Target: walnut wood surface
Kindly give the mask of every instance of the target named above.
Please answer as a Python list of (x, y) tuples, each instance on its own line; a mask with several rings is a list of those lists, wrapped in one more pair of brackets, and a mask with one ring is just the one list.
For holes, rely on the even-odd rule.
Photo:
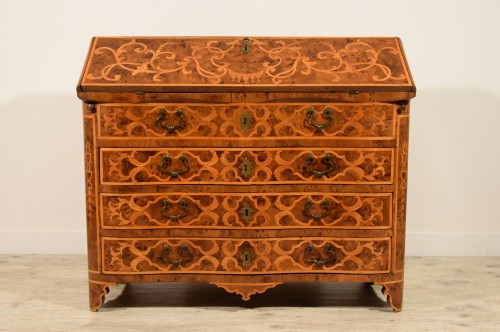
[(112, 93), (99, 91), (78, 91), (77, 94), (80, 99), (87, 103), (186, 103), (190, 104), (197, 103), (208, 103), (206, 104), (219, 103), (277, 102), (286, 103), (309, 102), (317, 103), (319, 102), (328, 103), (345, 102), (354, 103), (387, 102), (398, 103), (415, 97), (415, 91), (409, 92), (400, 91), (383, 92), (363, 92), (355, 89), (352, 94), (345, 91), (305, 92), (258, 92), (252, 93), (240, 92), (236, 92), (229, 90), (223, 93), (214, 93), (170, 92), (166, 93), (154, 92), (149, 92), (142, 90), (137, 90), (130, 92), (117, 91)]
[[(234, 148), (218, 149), (185, 149), (173, 148), (160, 150), (147, 148), (129, 149), (101, 148), (101, 184), (130, 184), (181, 183), (185, 182), (211, 184), (240, 183), (304, 183), (373, 184), (390, 184), (393, 180), (393, 149), (332, 149), (328, 150), (318, 149), (277, 149), (265, 148), (259, 150)], [(246, 159), (249, 163), (249, 173), (246, 177), (241, 168)], [(164, 170), (176, 172), (186, 169), (190, 169), (184, 174), (175, 177)], [(309, 155), (313, 155), (313, 161), (307, 171), (304, 167)], [(329, 169), (332, 171), (317, 177), (311, 171), (323, 172)], [(170, 156), (170, 161), (162, 167), (165, 155)], [(331, 164), (325, 163), (324, 158), (331, 154)], [(181, 160), (186, 155), (186, 162)]]
[(243, 283), (215, 282), (211, 282), (211, 283), (225, 290), (230, 293), (236, 293), (241, 295), (243, 300), (246, 301), (250, 300), (250, 296), (255, 294), (262, 293), (281, 284), (282, 283)]
[(382, 282), (377, 283), (383, 286), (382, 293), (387, 296), (387, 301), (392, 308), (393, 308), (394, 312), (398, 312), (402, 310), (403, 292), (403, 286), (404, 282), (401, 280), (396, 281)]
[[(275, 239), (219, 239), (201, 238), (197, 239), (143, 238), (102, 238), (103, 256), (103, 273), (128, 274), (184, 273), (223, 274), (268, 274), (304, 272), (373, 274), (389, 272), (390, 238), (358, 238), (354, 239), (342, 238), (297, 238)], [(249, 265), (245, 265), (242, 258), (246, 253), (250, 256)], [(320, 266), (306, 259), (328, 262)], [(165, 259), (182, 262), (177, 266)], [(170, 251), (165, 256), (165, 245), (169, 245)], [(306, 254), (308, 245), (312, 246), (311, 252)], [(180, 248), (183, 244), (187, 246), (185, 252)], [(331, 245), (331, 251), (327, 252), (326, 247)]]
[[(94, 40), (78, 93), (84, 104), (84, 137), (90, 304), (92, 310), (99, 310), (110, 285), (129, 282), (188, 281), (209, 282), (248, 299), (254, 294), (283, 283), (297, 281), (368, 282), (382, 284), (389, 303), (396, 312), (402, 309), (409, 117), (408, 100), (416, 93), (398, 38), (250, 38), (251, 51), (243, 55), (238, 37), (194, 38), (156, 38), (98, 38)], [(244, 111), (246, 120), (244, 129), (241, 123)], [(177, 115), (181, 108), (184, 119)], [(228, 64), (221, 69), (221, 61)]]
[[(270, 194), (248, 195), (221, 193), (186, 194), (180, 193), (165, 194), (151, 193), (133, 195), (101, 194), (100, 199), (101, 223), (102, 228), (120, 229), (182, 228), (221, 229), (229, 228), (233, 229), (306, 228), (353, 229), (389, 229), (392, 225), (392, 194), (345, 194), (329, 195), (322, 193), (313, 193), (305, 195), (295, 193), (275, 195)], [(182, 217), (174, 220), (169, 215)], [(324, 215), (320, 218), (310, 217)], [(250, 210), (245, 210), (245, 205)]]
[(398, 38), (291, 38), (249, 37), (248, 44), (251, 50), (244, 52), (241, 48), (244, 42), (242, 37), (224, 37), (194, 38), (178, 37), (160, 38), (96, 37), (91, 46), (90, 55), (80, 82), (80, 91), (134, 91), (139, 89), (151, 92), (170, 91), (202, 91), (215, 92), (244, 87), (247, 91), (280, 91), (284, 88), (300, 91), (350, 90), (377, 91), (413, 91), (414, 87)]
[[(391, 228), (392, 194), (373, 194), (369, 195), (349, 194), (326, 195), (322, 193), (312, 193), (308, 195), (294, 194), (273, 195), (269, 194), (247, 195), (206, 193), (197, 195), (178, 193), (160, 194), (134, 195), (101, 194), (100, 207), (102, 228), (130, 229), (145, 228), (229, 228), (233, 229), (274, 228), (284, 229), (293, 228), (366, 229)], [(183, 217), (177, 218), (169, 218), (170, 215)]]
[(103, 304), (104, 303), (105, 295), (109, 293), (109, 287), (117, 283), (110, 283), (102, 282), (91, 280), (89, 280), (89, 289), (90, 309), (93, 311), (98, 311)]
[[(207, 137), (233, 139), (237, 140), (241, 138), (254, 140), (275, 138), (288, 139), (300, 139), (307, 138), (321, 140), (395, 140), (395, 115), (398, 105), (379, 103), (352, 104), (342, 103), (320, 104), (315, 103), (295, 104), (261, 104), (148, 104), (144, 105), (128, 104), (102, 104), (97, 106), (99, 123), (98, 138), (103, 139), (118, 139), (125, 138), (161, 140), (163, 144), (177, 146), (188, 138), (191, 144), (195, 144), (195, 140), (206, 140)], [(186, 124), (180, 128), (170, 131), (163, 128), (162, 124), (174, 126), (182, 122), (177, 114), (180, 109)], [(242, 116), (245, 112), (248, 116), (248, 128), (242, 126)], [(319, 130), (312, 125), (324, 125), (328, 123), (330, 113), (331, 124)], [(310, 119), (311, 125), (306, 120), (310, 109), (314, 115)], [(166, 113), (159, 125), (157, 120), (162, 111)]]
[(396, 217), (396, 222), (394, 226), (394, 244), (398, 249), (394, 254), (393, 263), (395, 264), (394, 269), (396, 271), (403, 271), (404, 267), (405, 240), (406, 226), (406, 207), (407, 183), (408, 177), (407, 173), (408, 163), (409, 124), (409, 113), (410, 109), (409, 104), (402, 115), (398, 119), (398, 137), (397, 160), (396, 191), (395, 198), (396, 209), (395, 213)]
[(96, 138), (95, 140), (96, 130), (96, 121), (95, 116), (88, 112), (86, 105), (84, 104), (83, 118), (84, 134), (84, 149), (86, 200), (87, 233), (89, 269), (97, 272), (99, 268), (99, 248), (98, 231), (99, 227), (98, 222), (98, 206), (97, 202), (98, 192), (98, 175), (97, 168), (98, 166), (96, 161), (97, 155)]

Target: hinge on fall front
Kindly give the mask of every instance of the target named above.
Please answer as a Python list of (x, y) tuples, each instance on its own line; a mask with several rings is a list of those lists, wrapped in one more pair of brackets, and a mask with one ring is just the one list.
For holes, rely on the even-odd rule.
[(406, 107), (408, 103), (408, 101), (406, 100), (404, 101), (402, 101), (397, 104), (399, 105), (397, 111), (398, 114), (402, 114), (406, 109)]
[(95, 113), (96, 111), (96, 107), (95, 103), (91, 103), (90, 101), (87, 105), (87, 110), (91, 112), (91, 113)]

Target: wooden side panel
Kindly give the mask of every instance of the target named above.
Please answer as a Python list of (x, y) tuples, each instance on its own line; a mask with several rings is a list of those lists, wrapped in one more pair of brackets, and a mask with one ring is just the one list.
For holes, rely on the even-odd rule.
[(102, 170), (101, 183), (110, 184), (194, 183), (215, 184), (240, 183), (320, 183), (353, 184), (390, 184), (393, 180), (393, 149), (384, 148), (374, 149), (266, 149), (174, 149), (126, 149), (104, 148), (101, 151)]
[(180, 193), (152, 194), (100, 194), (102, 228), (127, 229), (196, 228), (209, 229), (261, 229), (316, 228), (341, 229), (387, 229), (391, 227), (392, 194), (338, 194), (334, 195), (322, 193), (298, 194), (240, 194), (222, 193), (186, 194)]
[(95, 115), (88, 111), (86, 106), (84, 103), (83, 108), (84, 115), (83, 119), (84, 123), (84, 150), (85, 172), (86, 198), (87, 233), (88, 249), (88, 266), (90, 271), (99, 271), (99, 242), (98, 207), (98, 178), (97, 165), (97, 148), (95, 144), (96, 134), (96, 120)]
[(303, 140), (303, 138), (334, 141), (341, 140), (395, 140), (395, 125), (396, 105), (380, 103), (350, 104), (319, 104), (315, 103), (295, 104), (249, 104), (148, 104), (144, 105), (130, 104), (104, 104), (98, 106), (99, 131), (97, 136), (101, 139), (121, 139), (126, 138), (138, 140), (161, 140), (163, 144), (175, 146), (189, 138), (191, 144), (197, 144), (197, 140), (206, 140), (207, 137), (240, 140), (265, 140), (271, 138)]
[(408, 151), (409, 133), (409, 116), (410, 108), (408, 104), (403, 114), (398, 117), (398, 146), (396, 150), (397, 160), (396, 162), (397, 166), (396, 182), (395, 197), (395, 213), (394, 236), (395, 245), (394, 256), (394, 271), (399, 272), (404, 271), (405, 242), (406, 230), (406, 217), (407, 187)]
[(268, 274), (306, 272), (311, 273), (348, 273), (365, 274), (388, 273), (390, 266), (391, 238), (309, 238), (253, 239), (238, 238), (224, 239), (196, 238), (181, 239), (161, 238), (105, 238), (103, 240), (103, 272), (111, 274), (152, 274), (175, 273), (234, 274)]

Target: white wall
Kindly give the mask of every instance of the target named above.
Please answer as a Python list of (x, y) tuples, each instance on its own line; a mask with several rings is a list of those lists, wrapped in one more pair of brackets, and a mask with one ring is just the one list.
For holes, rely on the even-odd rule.
[(500, 217), (497, 208), (500, 203), (500, 46), (499, 1), (464, 0), (460, 1), (429, 0), (425, 1), (379, 0), (338, 1), (256, 0), (198, 1), (104, 0), (68, 1), (61, 0), (27, 1), (2, 0), (0, 26), (0, 187), (0, 253), (85, 253), (85, 230), (81, 107), (75, 93), (75, 88), (91, 37), (95, 35), (174, 35), (294, 36), (398, 36), (402, 38), (418, 91), (412, 105), (407, 255), (500, 255)]

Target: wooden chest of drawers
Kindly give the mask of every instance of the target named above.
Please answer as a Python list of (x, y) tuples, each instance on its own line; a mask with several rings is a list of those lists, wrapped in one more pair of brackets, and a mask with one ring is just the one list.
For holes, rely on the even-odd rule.
[(84, 103), (85, 163), (89, 272), (90, 308), (95, 311), (101, 307), (109, 286), (119, 283), (173, 281), (208, 282), (248, 299), (254, 294), (287, 282), (337, 281), (381, 284), (394, 311), (402, 310), (409, 112), (409, 100), (416, 94), (399, 38), (242, 38), (234, 37), (166, 38), (156, 37), (93, 38), (77, 91)]

